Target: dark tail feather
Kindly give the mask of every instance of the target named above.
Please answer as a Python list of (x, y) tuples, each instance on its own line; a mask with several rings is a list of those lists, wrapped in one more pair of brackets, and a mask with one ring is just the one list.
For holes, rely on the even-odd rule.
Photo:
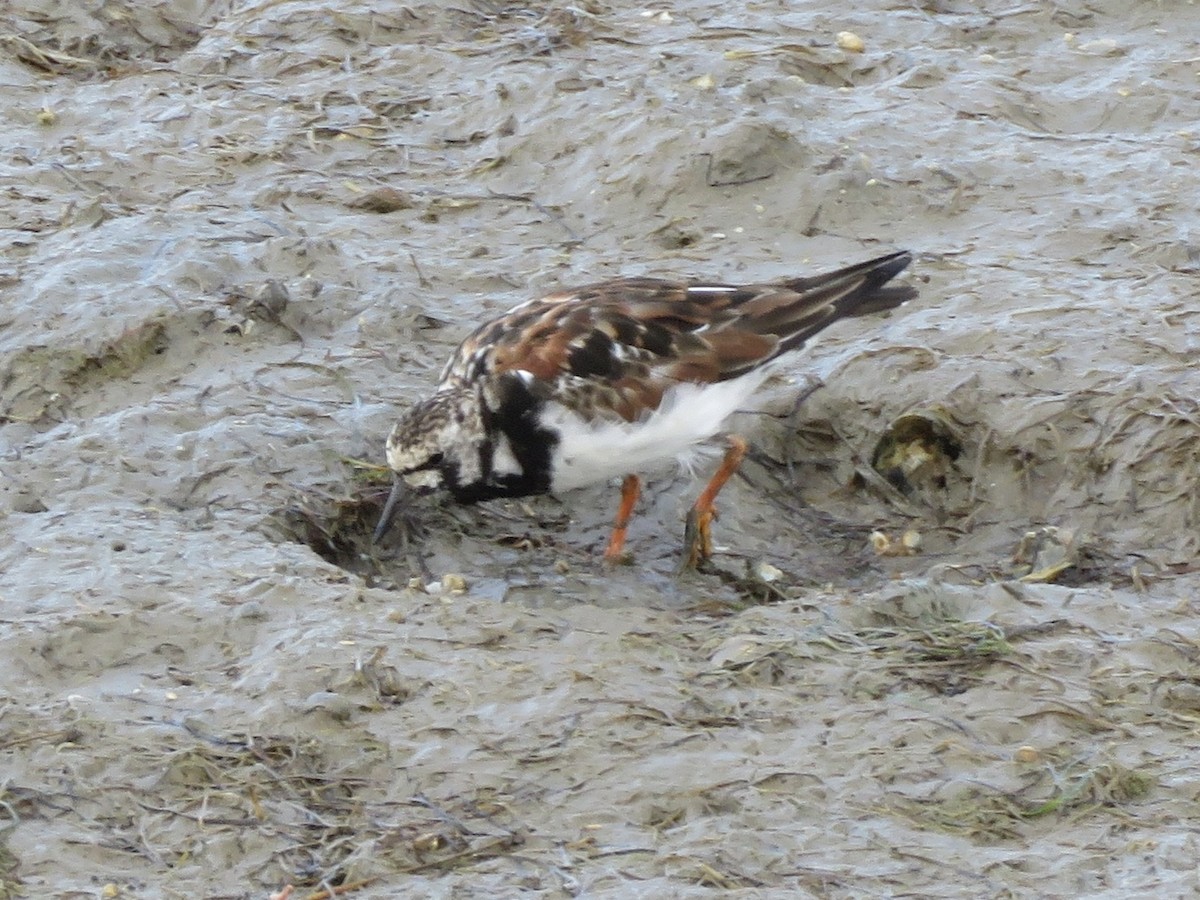
[(787, 280), (784, 284), (801, 297), (787, 306), (787, 315), (782, 308), (774, 313), (771, 331), (781, 338), (777, 354), (798, 348), (814, 335), (838, 320), (892, 309), (917, 296), (916, 288), (908, 286), (883, 287), (911, 263), (912, 257), (909, 251), (900, 251), (826, 274)]
[(898, 251), (865, 262), (852, 265), (839, 270), (814, 276), (801, 277), (784, 281), (788, 287), (800, 294), (818, 288), (862, 278), (864, 289), (875, 289), (885, 284), (902, 271), (912, 262), (911, 251)]

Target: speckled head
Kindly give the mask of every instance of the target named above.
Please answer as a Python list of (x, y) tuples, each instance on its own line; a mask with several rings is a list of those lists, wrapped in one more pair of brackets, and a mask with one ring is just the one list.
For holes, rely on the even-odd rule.
[(469, 388), (454, 388), (440, 391), (410, 408), (393, 428), (386, 442), (386, 459), (395, 476), (394, 485), (374, 534), (376, 542), (387, 532), (401, 497), (410, 489), (422, 493), (442, 488), (453, 490), (482, 478), (481, 447), (486, 440), (478, 392)]
[(422, 491), (445, 487), (453, 489), (461, 484), (468, 484), (481, 477), (480, 448), (486, 438), (480, 410), (480, 400), (477, 391), (466, 388), (441, 391), (415, 405), (397, 422), (386, 441), (386, 455), (389, 467), (410, 487)]

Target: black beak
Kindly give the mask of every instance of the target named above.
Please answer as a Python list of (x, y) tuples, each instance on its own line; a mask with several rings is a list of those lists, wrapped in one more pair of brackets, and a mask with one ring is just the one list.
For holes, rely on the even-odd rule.
[(399, 475), (394, 475), (393, 486), (386, 502), (379, 521), (372, 535), (372, 543), (378, 543), (390, 529), (395, 515), (397, 505), (405, 491), (405, 484)]

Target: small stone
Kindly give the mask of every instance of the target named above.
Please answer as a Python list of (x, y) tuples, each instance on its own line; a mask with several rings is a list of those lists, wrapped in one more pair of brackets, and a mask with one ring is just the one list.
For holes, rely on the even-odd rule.
[(780, 580), (784, 573), (778, 568), (764, 561), (759, 561), (754, 567), (754, 574), (757, 580), (766, 584), (770, 584)]
[(1037, 749), (1031, 746), (1025, 745), (1017, 749), (1014, 754), (1015, 761), (1026, 764), (1036, 763), (1040, 760), (1041, 755)]
[(836, 43), (839, 48), (848, 52), (859, 53), (865, 51), (865, 43), (861, 37), (854, 33), (849, 31), (841, 31), (836, 36)]

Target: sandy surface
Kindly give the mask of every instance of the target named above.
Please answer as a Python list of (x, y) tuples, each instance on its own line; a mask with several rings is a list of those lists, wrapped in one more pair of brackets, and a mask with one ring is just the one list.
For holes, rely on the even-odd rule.
[[(867, 3), (675, 3), (439, 4), (12, 0), (0, 13), (3, 207), (0, 287), (0, 897), (257, 897), (294, 885), (300, 898), (340, 885), (352, 896), (1192, 896), (1200, 887), (1200, 638), (1198, 634), (1200, 241), (1200, 9), (1194, 3)], [(636, 565), (608, 572), (596, 559), (616, 497), (608, 486), (524, 504), (426, 509), (418, 545), (369, 551), (363, 541), (381, 499), (370, 470), (397, 408), (422, 394), (471, 324), (542, 289), (624, 272), (759, 280), (848, 263), (897, 247), (913, 249), (920, 299), (893, 316), (840, 326), (772, 388), (766, 414), (745, 417), (757, 454), (725, 496), (715, 570), (677, 578), (682, 513), (696, 486), (687, 476), (659, 472), (631, 534)], [(916, 555), (876, 556), (871, 530), (895, 544), (906, 530), (921, 536)], [(862, 53), (837, 45), (843, 30), (862, 37)]]

